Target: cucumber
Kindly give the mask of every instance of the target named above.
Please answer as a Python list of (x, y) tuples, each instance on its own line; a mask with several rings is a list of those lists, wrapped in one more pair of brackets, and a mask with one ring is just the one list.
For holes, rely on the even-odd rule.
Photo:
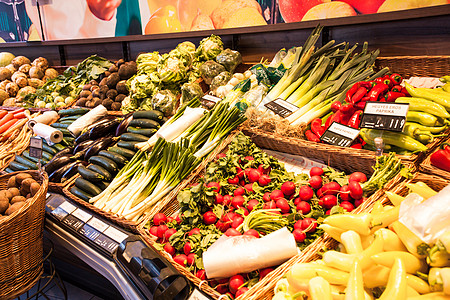
[(55, 123), (51, 124), (51, 127), (59, 129), (64, 129), (68, 128), (70, 124), (58, 123)]
[(71, 188), (70, 191), (73, 195), (85, 201), (90, 201), (88, 200), (94, 196), (87, 193), (75, 186)]
[(89, 163), (95, 164), (99, 165), (104, 168), (109, 172), (111, 173), (115, 173), (118, 171), (118, 167), (116, 163), (110, 159), (102, 156), (100, 156), (96, 155), (98, 156), (93, 156), (89, 158)]
[(94, 171), (88, 169), (84, 166), (83, 165), (79, 165), (77, 168), (78, 173), (83, 177), (83, 179), (87, 180), (91, 182), (96, 182), (101, 181), (105, 179), (102, 175)]
[(102, 190), (94, 184), (80, 177), (78, 177), (75, 181), (75, 186), (89, 194), (91, 194), (95, 196), (102, 192)]
[(72, 137), (71, 132), (70, 134), (69, 130), (62, 128), (57, 129), (60, 130), (63, 134), (64, 137)]
[(100, 174), (105, 180), (110, 181), (112, 178), (112, 176), (110, 172), (109, 172), (104, 168), (96, 164), (92, 164), (88, 166), (87, 169)]
[(67, 109), (59, 110), (58, 113), (61, 116), (69, 116), (78, 115), (82, 115), (90, 111), (90, 109), (86, 108), (69, 108), (71, 109)]
[(66, 147), (59, 143), (57, 144), (55, 144), (51, 146), (51, 147), (55, 149), (59, 152), (65, 149)]
[(72, 146), (74, 143), (75, 138), (71, 137), (67, 137), (65, 136), (61, 142), (62, 143), (68, 146)]
[(109, 186), (110, 182), (105, 181), (101, 181), (95, 184), (101, 189), (104, 190)]
[(8, 173), (10, 173), (15, 172), (15, 171), (11, 169), (9, 167), (4, 170), (4, 171)]
[(11, 161), (9, 165), (9, 168), (15, 171), (26, 171), (30, 169), (29, 167), (15, 161)]
[(134, 146), (140, 142), (130, 141), (124, 141), (120, 140), (117, 142), (117, 146), (120, 147), (125, 148), (131, 150), (136, 150)]
[(135, 155), (135, 151), (130, 150), (126, 148), (122, 148), (117, 146), (112, 146), (114, 147), (109, 147), (108, 150), (109, 151), (117, 153), (129, 159), (130, 159)]
[(144, 142), (148, 141), (149, 138), (146, 136), (140, 134), (132, 133), (125, 133), (120, 136), (120, 140), (127, 141), (131, 141)]
[(135, 127), (148, 128), (154, 128), (158, 129), (160, 127), (159, 123), (153, 120), (147, 119), (134, 119), (130, 121), (129, 126)]
[(62, 124), (70, 126), (73, 122), (74, 121), (67, 120), (65, 121), (59, 121), (60, 124)]
[(157, 129), (153, 128), (138, 128), (129, 126), (127, 129), (127, 132), (132, 133), (140, 134), (145, 136), (150, 137), (155, 133), (157, 132)]
[(53, 158), (54, 155), (47, 152), (46, 151), (42, 151), (42, 158), (43, 160), (48, 162), (49, 161)]
[(16, 155), (15, 160), (17, 162), (28, 167), (28, 169), (34, 169), (34, 170), (38, 169), (35, 163), (21, 156)]
[[(24, 158), (29, 160), (35, 163), (38, 163), (39, 161), (39, 159), (35, 157), (31, 157), (29, 153), (29, 151), (24, 151), (22, 154), (22, 155)], [(44, 164), (45, 164), (52, 158), (48, 159), (44, 158), (44, 155), (42, 155), (42, 162)], [(44, 154), (46, 152), (42, 151), (42, 154)], [(49, 156), (49, 155), (47, 152), (46, 155)]]
[(161, 112), (156, 110), (147, 110), (145, 111), (138, 111), (133, 113), (133, 118), (136, 119), (148, 119), (156, 121), (160, 123), (161, 123), (164, 116), (165, 115)]
[(56, 150), (56, 149), (49, 146), (45, 143), (42, 143), (42, 147), (43, 151), (44, 151), (52, 155), (54, 155), (58, 153), (59, 151), (60, 150)]
[(101, 157), (102, 156), (106, 157), (112, 160), (117, 164), (120, 166), (121, 166), (125, 165), (128, 161), (127, 158), (117, 153), (111, 152), (106, 150), (102, 150), (98, 153)]
[(60, 118), (59, 121), (74, 121), (78, 119), (81, 115), (74, 115), (72, 116), (65, 116)]

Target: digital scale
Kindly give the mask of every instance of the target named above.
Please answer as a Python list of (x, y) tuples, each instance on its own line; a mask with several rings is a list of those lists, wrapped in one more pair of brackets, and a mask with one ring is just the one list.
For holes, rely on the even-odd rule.
[(199, 290), (185, 277), (163, 257), (151, 247), (144, 243), (140, 237), (124, 230), (99, 216), (79, 206), (60, 194), (48, 193), (45, 209), (46, 213), (45, 229), (51, 239), (60, 244), (103, 276), (115, 286), (124, 299), (199, 300), (212, 299)]

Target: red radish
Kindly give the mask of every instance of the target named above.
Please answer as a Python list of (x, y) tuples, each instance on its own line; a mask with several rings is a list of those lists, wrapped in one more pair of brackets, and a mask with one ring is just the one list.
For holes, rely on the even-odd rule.
[(201, 280), (206, 280), (206, 273), (204, 269), (201, 269), (197, 271), (195, 275), (195, 276)]
[(259, 179), (261, 175), (259, 171), (255, 169), (251, 169), (248, 173), (248, 179), (250, 183), (257, 182), (258, 182)]
[(174, 255), (176, 251), (174, 247), (169, 243), (166, 243), (163, 248), (164, 250), (165, 251), (171, 255), (172, 256)]
[(187, 256), (183, 254), (180, 254), (173, 257), (174, 261), (182, 266), (186, 266), (187, 260)]
[(190, 266), (194, 265), (195, 261), (195, 253), (189, 253), (191, 254), (187, 255), (187, 265)]
[(232, 236), (239, 236), (242, 234), (239, 231), (234, 228), (229, 228), (224, 234), (227, 236), (231, 237)]
[(315, 232), (317, 225), (317, 221), (313, 218), (306, 218), (302, 220), (301, 227), (303, 231), (308, 232), (310, 233)]
[(227, 294), (229, 291), (227, 285), (222, 284), (220, 285), (219, 285), (215, 288), (218, 293), (221, 294)]
[(237, 227), (243, 223), (244, 219), (243, 217), (238, 215), (238, 216), (235, 217), (232, 222), (231, 227), (236, 229)]
[(284, 198), (284, 195), (282, 191), (280, 190), (275, 190), (270, 193), (270, 199), (274, 201), (275, 201), (281, 198)]
[(316, 193), (318, 198), (320, 198), (324, 195), (323, 190), (321, 187), (320, 189), (318, 189)]
[(286, 196), (290, 196), (296, 193), (295, 192), (296, 187), (294, 183), (290, 181), (289, 181), (282, 183), (281, 189), (282, 193)]
[(300, 201), (296, 206), (297, 211), (302, 214), (304, 215), (308, 214), (311, 210), (311, 207), (309, 203), (305, 201)]
[(225, 206), (229, 206), (231, 204), (232, 196), (230, 195), (227, 195), (223, 196), (223, 205)]
[(217, 218), (213, 211), (208, 211), (203, 214), (203, 220), (204, 224), (209, 225), (214, 224), (217, 220)]
[(243, 206), (245, 202), (245, 198), (242, 196), (239, 195), (234, 197), (233, 198), (231, 203), (233, 207), (237, 209), (238, 208)]
[(263, 204), (263, 209), (275, 209), (277, 208), (276, 203), (275, 201), (270, 201)]
[(190, 230), (188, 234), (188, 236), (191, 236), (195, 234), (200, 234), (200, 229), (198, 228), (194, 228)]
[(210, 187), (214, 188), (213, 191), (219, 193), (220, 189), (221, 188), (220, 183), (216, 182), (209, 182), (207, 185), (208, 188), (212, 188)]
[(271, 193), (267, 192), (265, 193), (264, 193), (263, 197), (263, 201), (266, 202), (272, 201), (271, 200)]
[(253, 189), (253, 184), (251, 183), (244, 185), (244, 188), (248, 194), (250, 194), (254, 192)]
[(181, 224), (181, 219), (180, 214), (177, 214), (175, 217), (176, 222), (179, 224)]
[(240, 296), (249, 290), (249, 288), (247, 287), (242, 287), (239, 289), (238, 290), (235, 295), (236, 298)]
[(259, 204), (259, 201), (255, 199), (251, 199), (253, 200), (249, 200), (247, 203), (247, 208), (250, 212), (251, 211), (253, 210), (255, 206)]
[(230, 276), (229, 284), (229, 288), (231, 293), (235, 294), (240, 287), (245, 283), (244, 277), (242, 275), (238, 274), (231, 277)]
[[(268, 212), (268, 214), (279, 215), (281, 215), (281, 212), (279, 211), (270, 211), (272, 212)], [(277, 207), (271, 208), (270, 207), (267, 209), (273, 209)]]
[(215, 227), (222, 232), (225, 232), (229, 227), (230, 229), (230, 224), (226, 224), (220, 220), (215, 224)]
[(271, 182), (271, 178), (267, 175), (264, 174), (260, 176), (258, 182), (260, 186), (266, 186)]
[(300, 229), (294, 229), (292, 233), (294, 236), (296, 242), (299, 243), (303, 242), (305, 240), (306, 236), (305, 232)]
[(311, 177), (314, 176), (322, 176), (324, 172), (322, 168), (316, 167), (312, 167), (309, 172)]
[(330, 215), (331, 213), (331, 209), (330, 209), (326, 211), (326, 215)]
[(302, 201), (310, 201), (314, 195), (314, 192), (310, 186), (304, 185), (305, 186), (301, 186), (299, 192), (299, 196)]
[(278, 199), (276, 202), (276, 207), (280, 209), (282, 213), (286, 213), (290, 211), (290, 207), (288, 202), (286, 201), (288, 200), (281, 198), (283, 199)]
[(263, 165), (259, 165), (257, 170), (262, 174), (269, 174), (271, 170), (271, 167), (269, 166), (266, 168), (265, 169)]
[(250, 172), (255, 169), (251, 168), (246, 168), (244, 171), (244, 173), (245, 177), (243, 177), (248, 179), (249, 177)]
[(244, 173), (242, 169), (238, 167), (236, 167), (236, 174), (238, 175), (236, 175), (240, 180), (244, 178)]
[(183, 251), (185, 255), (189, 255), (187, 254), (191, 253), (192, 248), (191, 247), (190, 241), (188, 241), (184, 244), (183, 249)]
[(153, 226), (149, 229), (149, 233), (152, 235), (157, 237), (158, 226)]
[(158, 238), (163, 239), (165, 233), (168, 229), (167, 225), (166, 225), (162, 224), (164, 225), (159, 225), (157, 230), (157, 234)]
[(323, 184), (322, 190), (324, 195), (337, 195), (337, 194), (340, 190), (341, 186), (336, 182), (330, 182), (324, 185)]
[(172, 217), (168, 216), (170, 217), (167, 217), (167, 223), (177, 222), (176, 221), (176, 219)]
[(361, 205), (365, 200), (365, 198), (360, 198), (362, 199), (358, 199), (354, 201), (354, 206), (357, 207)]
[(302, 220), (297, 220), (294, 224), (294, 229), (297, 229), (302, 230)]
[(350, 195), (353, 199), (357, 200), (362, 198), (363, 194), (363, 191), (359, 182), (355, 181), (350, 181), (348, 185), (349, 187)]
[(274, 270), (273, 268), (269, 267), (267, 268), (261, 269), (259, 272), (259, 280), (263, 279), (264, 277), (272, 271)]
[(321, 198), (322, 202), (322, 206), (327, 209), (331, 209), (333, 206), (337, 205), (337, 200), (336, 196), (332, 195), (326, 195)]
[(350, 175), (348, 180), (351, 181), (356, 181), (362, 183), (366, 182), (367, 180), (367, 178), (365, 174), (361, 172), (355, 172)]
[(227, 181), (229, 184), (233, 184), (235, 185), (239, 184), (239, 177), (236, 176), (232, 178), (228, 178)]
[(340, 206), (344, 208), (347, 212), (351, 212), (354, 208), (353, 204), (351, 202), (347, 201), (342, 201), (340, 204)]
[(246, 184), (244, 179), (242, 179), (241, 181), (240, 179), (239, 185), (243, 187), (244, 185), (245, 187), (245, 183)]
[(235, 196), (240, 196), (245, 195), (245, 189), (242, 187), (240, 187), (236, 189), (233, 194)]
[(153, 221), (154, 225), (158, 226), (167, 222), (167, 218), (165, 214), (162, 213), (158, 213), (153, 217)]
[(309, 184), (310, 184), (312, 188), (317, 189), (321, 188), (322, 186), (322, 178), (320, 176), (314, 175), (316, 176), (312, 176), (309, 180)]
[(223, 204), (223, 199), (224, 197), (220, 194), (216, 194), (215, 199), (215, 204)]
[(303, 200), (300, 199), (300, 197), (296, 197), (293, 202), (295, 206), (299, 204), (297, 203), (299, 203)]
[(237, 214), (233, 212), (229, 212), (224, 215), (223, 214), (222, 221), (225, 223), (230, 223), (230, 225), (232, 221), (236, 215)]
[(252, 161), (255, 159), (251, 156), (247, 156), (243, 158), (245, 159), (243, 160)]
[(244, 207), (241, 208), (241, 209), (244, 216), (247, 216), (249, 213), (249, 211)]
[(252, 229), (247, 230), (246, 233), (245, 231), (243, 235), (248, 235), (253, 236), (257, 238), (259, 238), (260, 235), (259, 234), (256, 230)]
[(226, 157), (226, 154), (224, 153), (220, 153), (215, 157), (218, 159)]
[(340, 188), (340, 192), (339, 195), (341, 200), (345, 201), (349, 201), (351, 197), (350, 196), (350, 190), (348, 185), (345, 185)]
[(176, 233), (177, 230), (175, 228), (171, 228), (167, 230), (166, 230), (164, 234), (164, 239), (165, 241), (169, 241), (169, 238), (175, 233)]

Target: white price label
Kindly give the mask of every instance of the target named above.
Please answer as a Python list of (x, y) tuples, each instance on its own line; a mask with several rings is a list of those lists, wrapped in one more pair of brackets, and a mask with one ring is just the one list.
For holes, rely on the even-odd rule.
[(65, 211), (69, 214), (70, 214), (77, 209), (77, 207), (67, 201), (65, 201), (59, 205), (59, 208), (63, 209)]
[(359, 135), (360, 131), (360, 130), (347, 126), (341, 124), (336, 122), (333, 122), (329, 128), (328, 130), (353, 140)]
[(103, 233), (112, 239), (119, 243), (120, 243), (128, 237), (128, 235), (117, 229), (111, 226), (110, 227), (106, 229)]
[(221, 98), (211, 95), (207, 94), (202, 97), (205, 101), (206, 100), (216, 103), (222, 100)]
[(202, 294), (199, 290), (195, 289), (194, 290), (188, 299), (189, 300), (209, 300), (209, 298)]
[(394, 116), (399, 116), (406, 117), (409, 108), (408, 104), (393, 103), (379, 102), (367, 102), (364, 111), (365, 114), (381, 115)]
[(78, 208), (78, 209), (73, 212), (72, 215), (76, 217), (85, 223), (90, 219), (92, 218), (92, 215), (83, 210)]
[(104, 232), (109, 226), (109, 225), (98, 219), (94, 217), (92, 218), (91, 218), (87, 224), (94, 228), (95, 229), (100, 232)]

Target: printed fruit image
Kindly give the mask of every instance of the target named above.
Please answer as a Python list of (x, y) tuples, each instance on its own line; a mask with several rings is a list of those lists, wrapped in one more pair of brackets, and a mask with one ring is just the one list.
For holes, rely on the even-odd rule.
[(177, 5), (178, 0), (147, 0), (148, 7), (149, 9), (150, 15), (160, 8), (168, 5), (172, 5), (172, 6), (176, 7)]
[(182, 31), (182, 27), (177, 14), (175, 7), (171, 5), (166, 6), (162, 7), (155, 11), (150, 18), (145, 28), (145, 34), (152, 34), (163, 33), (178, 32)]
[(200, 12), (200, 14), (209, 16), (213, 11), (213, 10), (219, 6), (222, 1), (220, 0), (210, 0), (206, 1), (202, 0), (178, 0), (178, 4), (177, 4), (179, 19), (183, 27), (188, 31), (191, 26), (193, 21), (197, 16)]
[(208, 15), (201, 13), (199, 13), (193, 20), (190, 29), (191, 31), (202, 30), (211, 30), (215, 29), (211, 19)]
[(396, 11), (401, 10), (418, 8), (430, 6), (442, 5), (449, 4), (450, 2), (447, 0), (386, 0), (380, 7), (378, 10), (378, 13), (383, 12)]
[(263, 17), (256, 9), (248, 7), (240, 9), (234, 14), (224, 23), (222, 28), (228, 28), (243, 27), (252, 26), (267, 25), (267, 24)]
[(372, 0), (368, 1), (354, 0), (340, 0), (349, 4), (358, 12), (362, 14), (368, 14), (377, 13), (378, 10), (385, 0)]
[(306, 13), (302, 19), (302, 21), (321, 19), (335, 18), (340, 17), (354, 16), (357, 14), (353, 8), (348, 4), (344, 2), (338, 1), (334, 1), (332, 2), (324, 3), (313, 7)]
[(297, 22), (301, 21), (306, 12), (315, 6), (329, 1), (331, 0), (278, 0), (280, 12), (283, 18), (286, 23)]
[(252, 8), (258, 11), (259, 14), (262, 14), (262, 10), (260, 6), (257, 1), (253, 0), (225, 0), (212, 12), (210, 16), (215, 28), (219, 29), (223, 28), (224, 23), (228, 21), (237, 11), (243, 8), (248, 7)]

